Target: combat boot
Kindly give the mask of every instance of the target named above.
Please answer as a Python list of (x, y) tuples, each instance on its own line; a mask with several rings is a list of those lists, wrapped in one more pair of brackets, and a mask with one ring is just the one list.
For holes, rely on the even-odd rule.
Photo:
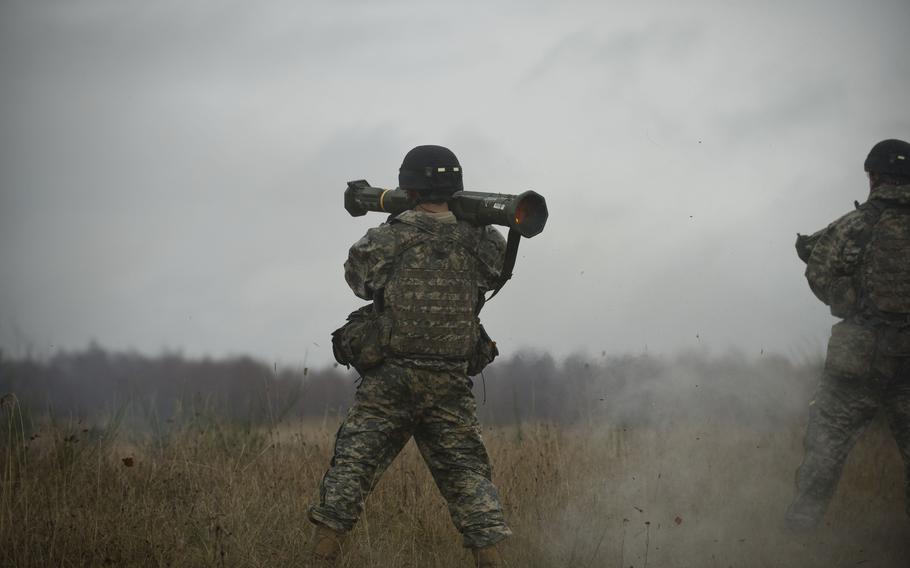
[(496, 544), (484, 547), (472, 549), (475, 568), (504, 568), (505, 566)]
[(317, 524), (314, 533), (312, 545), (312, 558), (315, 566), (328, 568), (336, 566), (341, 553), (342, 546), (345, 535), (330, 528)]

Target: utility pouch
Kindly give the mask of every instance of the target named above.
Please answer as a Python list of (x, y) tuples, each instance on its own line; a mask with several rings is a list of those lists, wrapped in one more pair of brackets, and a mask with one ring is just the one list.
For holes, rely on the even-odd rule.
[(882, 332), (881, 338), (879, 342), (879, 348), (882, 354), (894, 357), (910, 357), (910, 328), (902, 329), (890, 329)]
[(361, 375), (367, 370), (378, 365), (383, 361), (388, 344), (389, 330), (388, 320), (380, 314), (375, 313), (373, 304), (369, 304), (356, 310), (348, 315), (346, 323), (332, 333), (333, 353), (337, 362), (347, 366), (353, 366)]
[(475, 348), (468, 360), (467, 376), (473, 376), (478, 374), (498, 356), (499, 352), (495, 341), (492, 340), (485, 330), (482, 324), (478, 324), (479, 332)]
[(833, 377), (852, 378), (861, 378), (866, 376), (870, 373), (875, 355), (876, 347), (876, 332), (871, 329), (845, 321), (834, 325), (828, 344), (825, 365), (825, 372)]

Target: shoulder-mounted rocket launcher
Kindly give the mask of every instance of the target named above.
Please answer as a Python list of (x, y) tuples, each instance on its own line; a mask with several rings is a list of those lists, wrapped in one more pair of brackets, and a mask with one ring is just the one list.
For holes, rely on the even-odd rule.
[[(447, 201), (450, 209), (457, 218), (478, 225), (494, 224), (504, 226), (527, 238), (535, 236), (543, 231), (548, 217), (548, 211), (544, 197), (533, 191), (528, 191), (515, 195), (467, 191), (457, 191)], [(344, 207), (351, 216), (363, 216), (369, 211), (383, 212), (396, 215), (412, 208), (418, 203), (404, 190), (372, 187), (366, 180), (349, 181), (344, 196)]]
[[(449, 208), (457, 218), (479, 226), (493, 224), (508, 227), (509, 231), (502, 269), (498, 280), (491, 291), (492, 295), (480, 302), (477, 308), (478, 312), (485, 301), (492, 299), (512, 276), (521, 237), (531, 238), (542, 232), (549, 215), (544, 197), (532, 190), (516, 195), (466, 191), (457, 191), (447, 199)], [(370, 186), (366, 180), (349, 181), (344, 196), (344, 206), (351, 216), (363, 216), (370, 210), (396, 215), (413, 208), (418, 203), (407, 191), (399, 189), (385, 189)]]

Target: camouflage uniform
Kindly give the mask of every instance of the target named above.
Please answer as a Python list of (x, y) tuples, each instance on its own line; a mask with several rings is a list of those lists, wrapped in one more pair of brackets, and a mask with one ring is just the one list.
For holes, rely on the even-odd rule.
[[(501, 501), (491, 479), (492, 469), (483, 443), (465, 358), (459, 358), (461, 336), (448, 320), (462, 320), (462, 328), (472, 329), (478, 298), (496, 282), (503, 261), (505, 241), (493, 227), (474, 227), (458, 220), (451, 214), (428, 214), (411, 210), (370, 231), (351, 248), (345, 267), (345, 277), (356, 296), (398, 308), (396, 323), (403, 343), (414, 343), (412, 354), (402, 345), (395, 349), (395, 340), (384, 363), (366, 372), (356, 394), (355, 401), (338, 432), (330, 466), (321, 483), (320, 503), (310, 510), (310, 520), (344, 533), (352, 529), (362, 511), (363, 501), (412, 435), (416, 444), (448, 506), (452, 521), (463, 536), (465, 547), (478, 548), (492, 545), (512, 534), (503, 517)], [(471, 298), (461, 294), (434, 287), (447, 273), (432, 270), (434, 255), (451, 259), (453, 251), (471, 252), (462, 259), (470, 265), (456, 274), (469, 277)], [(422, 315), (407, 312), (408, 299), (432, 306), (448, 306), (445, 317), (435, 322), (433, 308)], [(447, 356), (433, 355), (450, 345), (456, 346)], [(401, 261), (410, 252), (411, 265), (402, 268)], [(432, 268), (421, 274), (419, 266)], [(427, 246), (414, 247), (417, 241)]]
[(815, 295), (830, 307), (832, 314), (843, 319), (832, 328), (823, 375), (812, 408), (805, 439), (805, 458), (797, 473), (797, 496), (787, 512), (788, 523), (795, 528), (809, 528), (819, 523), (834, 491), (848, 452), (860, 433), (880, 409), (884, 411), (903, 458), (907, 475), (908, 515), (910, 511), (910, 186), (886, 186), (873, 189), (869, 200), (811, 237), (801, 237), (797, 244), (800, 255), (807, 262), (806, 277)]

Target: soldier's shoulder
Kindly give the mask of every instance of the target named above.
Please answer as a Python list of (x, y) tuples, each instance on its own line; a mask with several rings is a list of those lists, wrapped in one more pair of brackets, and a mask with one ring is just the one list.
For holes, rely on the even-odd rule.
[(496, 227), (492, 225), (487, 225), (483, 227), (481, 235), (483, 240), (490, 243), (497, 248), (504, 248), (506, 245), (506, 239)]
[(389, 249), (394, 248), (396, 242), (395, 229), (393, 225), (388, 223), (384, 223), (380, 225), (369, 229), (365, 235), (354, 244), (352, 249), (360, 249), (364, 250), (369, 249)]
[(875, 212), (870, 204), (867, 202), (860, 205), (853, 210), (832, 221), (825, 230), (827, 232), (838, 232), (849, 231), (863, 227), (870, 222), (870, 218)]
[(505, 242), (505, 239), (501, 232), (493, 225), (486, 225), (482, 227), (482, 231), (483, 237), (489, 240), (496, 241)]
[(484, 247), (505, 248), (506, 241), (501, 232), (492, 225), (478, 225), (462, 220), (458, 220), (458, 228), (462, 233), (472, 235), (477, 241), (478, 246)]
[(477, 248), (477, 254), (484, 264), (490, 267), (494, 272), (498, 272), (502, 262), (506, 247), (506, 243), (505, 239), (499, 231), (494, 226), (488, 225), (481, 228), (480, 233), (480, 237)]
[(402, 213), (389, 218), (388, 224), (391, 228), (398, 227), (398, 231), (402, 229), (401, 225), (408, 225), (414, 223), (419, 222), (420, 216), (414, 209), (404, 210)]
[(394, 239), (394, 234), (396, 230), (394, 224), (386, 222), (374, 227), (370, 228), (364, 236), (365, 239), (380, 241), (386, 239)]

